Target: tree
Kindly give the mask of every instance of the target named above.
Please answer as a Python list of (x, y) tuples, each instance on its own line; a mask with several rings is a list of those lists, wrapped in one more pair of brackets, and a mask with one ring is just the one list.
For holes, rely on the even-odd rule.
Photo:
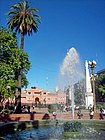
[[(26, 75), (28, 71), (30, 68), (30, 62), (29, 62), (27, 53), (23, 52), (22, 50), (18, 48), (17, 43), (17, 39), (15, 35), (15, 33), (9, 32), (6, 29), (2, 28), (0, 30), (0, 97), (2, 104), (6, 99), (10, 98), (8, 97), (14, 98), (16, 89), (17, 87), (18, 80), (17, 79), (18, 76), (17, 73), (21, 66), (23, 70), (22, 79), (22, 87), (27, 87), (28, 83), (27, 78), (26, 80)], [(24, 61), (24, 63), (21, 62), (21, 59), (25, 60)]]
[[(85, 83), (84, 85), (85, 82), (83, 78), (82, 80), (81, 80), (74, 84), (74, 101), (75, 105), (76, 105), (80, 106), (85, 104)], [(73, 96), (69, 94), (71, 93), (72, 94), (69, 90), (70, 90), (70, 86), (66, 87), (65, 87), (64, 91), (66, 95), (66, 103), (71, 104), (72, 100), (71, 102), (72, 99), (70, 101), (70, 95), (71, 97)]]
[(24, 49), (24, 37), (27, 33), (29, 36), (32, 35), (32, 31), (37, 32), (38, 26), (38, 21), (40, 24), (40, 16), (34, 13), (38, 12), (38, 9), (34, 8), (30, 8), (28, 1), (24, 2), (26, 1), (22, 0), (20, 2), (12, 6), (11, 7), (11, 11), (7, 14), (9, 15), (9, 19), (8, 26), (9, 24), (9, 29), (13, 31), (15, 28), (15, 31), (21, 34), (21, 43), (20, 47), (23, 51)]
[[(96, 92), (101, 101), (105, 101), (105, 74), (101, 74), (97, 76), (96, 79)], [(98, 100), (98, 99), (97, 98), (97, 100)]]
[[(8, 25), (9, 29), (13, 31), (15, 28), (15, 31), (21, 34), (21, 42), (20, 49), (24, 51), (24, 36), (28, 34), (29, 36), (32, 35), (32, 31), (37, 32), (38, 27), (38, 23), (40, 23), (40, 16), (35, 13), (38, 12), (38, 9), (34, 8), (30, 8), (28, 1), (21, 0), (19, 3), (15, 4), (12, 6), (11, 7), (11, 11), (8, 13), (9, 19)], [(18, 73), (18, 88), (20, 103), (20, 110), (21, 108), (21, 81), (22, 73), (22, 69), (21, 67)], [(22, 61), (23, 63), (23, 60)]]
[(85, 82), (83, 78), (82, 80), (75, 84), (74, 87), (74, 97), (75, 99), (74, 100), (76, 105), (80, 106), (85, 104), (85, 85), (84, 84)]

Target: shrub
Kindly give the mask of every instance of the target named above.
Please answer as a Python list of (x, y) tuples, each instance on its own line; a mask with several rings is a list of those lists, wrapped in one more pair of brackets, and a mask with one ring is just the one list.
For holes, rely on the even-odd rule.
[(13, 113), (13, 110), (5, 109), (4, 109), (0, 112), (4, 114), (9, 114)]
[(78, 122), (74, 121), (72, 122), (68, 122), (64, 123), (64, 131), (69, 132), (67, 131), (72, 132), (77, 132), (81, 130), (82, 126), (81, 122)]
[(50, 104), (49, 106), (48, 104), (48, 109), (49, 113), (57, 112), (56, 111), (57, 105), (55, 104)]
[(105, 103), (101, 102), (97, 103), (96, 107), (97, 109), (104, 108), (105, 108)]

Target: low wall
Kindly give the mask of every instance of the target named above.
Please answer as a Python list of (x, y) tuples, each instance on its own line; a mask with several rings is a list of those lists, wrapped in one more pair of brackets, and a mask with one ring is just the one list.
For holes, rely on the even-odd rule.
[[(0, 122), (4, 122), (19, 121), (23, 121), (38, 120), (50, 120), (54, 119), (53, 115), (49, 113), (41, 113), (39, 114), (0, 114)], [(69, 120), (73, 118), (71, 112), (60, 112), (58, 113), (57, 114), (56, 119), (61, 120)], [(83, 113), (82, 119), (87, 120), (85, 119), (90, 119), (89, 112), (85, 111), (81, 113)], [(94, 115), (94, 119), (98, 119), (98, 120), (100, 119), (99, 112), (96, 112)], [(77, 112), (75, 112), (74, 115), (74, 119), (78, 119)]]
[(40, 120), (51, 119), (51, 118), (50, 114), (44, 113), (46, 114), (1, 114), (0, 117), (0, 122), (4, 122), (13, 121), (25, 121), (36, 120)]
[[(72, 113), (70, 112), (66, 112), (68, 113), (59, 113), (58, 112), (57, 117), (58, 121), (60, 119), (63, 120), (61, 119), (68, 120), (73, 119)], [(90, 119), (89, 112), (87, 111), (83, 111), (82, 113), (83, 115), (81, 119), (86, 120)], [(93, 119), (99, 120), (100, 118), (99, 112), (98, 110), (95, 114), (94, 112), (94, 118)], [(78, 119), (77, 111), (75, 111), (74, 114), (74, 119)]]

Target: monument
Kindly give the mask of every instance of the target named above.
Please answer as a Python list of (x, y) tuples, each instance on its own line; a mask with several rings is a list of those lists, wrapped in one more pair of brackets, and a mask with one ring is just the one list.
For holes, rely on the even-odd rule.
[(89, 72), (88, 63), (86, 59), (85, 64), (85, 73), (86, 87), (86, 95), (85, 93), (86, 97), (85, 100), (86, 98), (86, 108), (88, 109), (89, 106), (92, 106), (93, 108), (93, 96), (91, 84), (91, 80), (90, 77), (91, 79)]

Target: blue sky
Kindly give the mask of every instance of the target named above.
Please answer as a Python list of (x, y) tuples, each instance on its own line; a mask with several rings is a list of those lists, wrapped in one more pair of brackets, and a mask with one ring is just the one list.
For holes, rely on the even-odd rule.
[[(73, 47), (78, 51), (81, 61), (83, 70), (85, 69), (84, 64), (85, 60), (97, 60), (97, 66), (95, 72), (105, 68), (105, 0), (29, 0), (31, 6), (39, 9), (38, 15), (41, 15), (41, 24), (39, 24), (38, 32), (33, 34), (31, 37), (25, 36), (25, 51), (29, 54), (29, 58), (31, 62), (31, 68), (27, 76), (29, 83), (29, 88), (32, 86), (36, 86), (43, 89), (47, 89), (51, 90), (55, 89), (56, 84), (59, 73), (60, 66), (67, 53), (67, 50)], [(20, 1), (18, 0), (0, 0), (0, 6), (1, 4), (0, 13), (0, 26), (7, 27), (7, 17), (6, 13), (10, 10), (10, 6)], [(20, 44), (20, 38), (18, 34), (18, 40), (19, 40), (18, 44)]]

